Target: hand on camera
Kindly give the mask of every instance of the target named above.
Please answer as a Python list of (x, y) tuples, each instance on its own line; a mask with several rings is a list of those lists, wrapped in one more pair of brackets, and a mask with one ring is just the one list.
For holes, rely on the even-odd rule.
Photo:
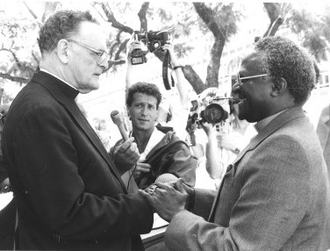
[(214, 137), (215, 139), (217, 132), (215, 126), (210, 123), (206, 122), (203, 122), (201, 121), (199, 122), (202, 128), (205, 132), (208, 137)]
[(130, 40), (127, 44), (128, 57), (130, 57), (131, 54), (134, 49), (138, 49), (142, 50), (144, 46), (144, 45), (141, 41), (135, 40)]

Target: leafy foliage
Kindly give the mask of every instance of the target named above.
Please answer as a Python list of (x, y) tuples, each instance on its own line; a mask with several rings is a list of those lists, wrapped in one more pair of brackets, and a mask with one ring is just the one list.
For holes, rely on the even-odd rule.
[(303, 46), (307, 48), (315, 57), (319, 62), (323, 60), (328, 60), (327, 53), (329, 53), (330, 29), (330, 20), (329, 15), (330, 13), (329, 8), (325, 8), (325, 16), (318, 16), (311, 13), (306, 10), (293, 10), (292, 15), (288, 20), (288, 24), (292, 31), (302, 38), (303, 42)]
[[(188, 57), (192, 54), (206, 65), (206, 78), (202, 80), (191, 65), (186, 65), (184, 72), (187, 79), (198, 93), (211, 85), (217, 87), (221, 58), (224, 47), (237, 35), (238, 30), (237, 25), (248, 17), (244, 6), (250, 3), (200, 2), (172, 2), (165, 4), (161, 2), (113, 1), (106, 2), (95, 2), (81, 4), (74, 6), (82, 9), (87, 7), (95, 12), (109, 24), (111, 30), (107, 44), (111, 55), (111, 62), (114, 66), (110, 71), (115, 71), (125, 63), (126, 55), (126, 45), (134, 30), (155, 31), (173, 27), (173, 35), (175, 43), (175, 50), (179, 58)], [(0, 9), (0, 52), (3, 61), (0, 66), (0, 83), (5, 79), (23, 83), (32, 75), (38, 64), (40, 57), (36, 42), (37, 31), (40, 26), (50, 14), (66, 6), (65, 2), (40, 2), (39, 8), (33, 8), (24, 2), (18, 7), (20, 15), (10, 16)], [(327, 52), (329, 48), (330, 34), (330, 12), (328, 7), (324, 7), (324, 12), (319, 15), (313, 15), (307, 10), (292, 7), (290, 4), (280, 3), (264, 3), (263, 11), (267, 11), (270, 22), (268, 33), (274, 35), (279, 28), (289, 28), (301, 38), (303, 45), (311, 51), (319, 61), (327, 59)], [(197, 51), (203, 51), (201, 56)], [(276, 19), (282, 21), (276, 23)], [(195, 42), (199, 38), (199, 43)], [(155, 55), (161, 59), (160, 55)]]

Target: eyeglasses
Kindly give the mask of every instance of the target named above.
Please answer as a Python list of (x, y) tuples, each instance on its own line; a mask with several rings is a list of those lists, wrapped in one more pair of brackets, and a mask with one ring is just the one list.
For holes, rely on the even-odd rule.
[(246, 80), (257, 78), (258, 78), (266, 76), (270, 76), (267, 74), (263, 74), (255, 75), (244, 77), (241, 78), (239, 74), (237, 74), (236, 80), (236, 84), (237, 82), (240, 86), (242, 83), (242, 79), (244, 83)]
[(97, 50), (91, 47), (77, 41), (71, 39), (67, 39), (67, 41), (72, 42), (85, 48), (93, 52), (97, 57), (96, 62), (98, 66), (102, 66), (104, 63), (109, 61), (110, 57), (110, 56), (107, 52), (103, 51)]

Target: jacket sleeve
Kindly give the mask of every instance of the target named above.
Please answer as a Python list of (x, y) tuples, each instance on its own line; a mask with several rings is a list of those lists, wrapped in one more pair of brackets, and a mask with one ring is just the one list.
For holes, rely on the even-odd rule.
[[(169, 150), (168, 156), (166, 158), (169, 162), (170, 164), (168, 168), (168, 172), (174, 174), (178, 177), (182, 177), (185, 182), (189, 185), (193, 187), (195, 186), (196, 180), (196, 170), (198, 161), (196, 157), (192, 155), (190, 150), (187, 144), (183, 142), (180, 144), (176, 144), (172, 147)], [(169, 161), (170, 158), (172, 158), (172, 161)]]
[(197, 188), (195, 188), (194, 199), (194, 203), (191, 210), (192, 212), (193, 213), (204, 218), (206, 220), (208, 220), (213, 203), (217, 192), (216, 190), (212, 190)]

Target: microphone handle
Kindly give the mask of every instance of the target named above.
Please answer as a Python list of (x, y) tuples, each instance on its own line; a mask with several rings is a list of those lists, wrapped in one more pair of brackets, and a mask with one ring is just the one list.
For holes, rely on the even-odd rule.
[(117, 124), (117, 126), (119, 130), (124, 141), (126, 141), (128, 138), (128, 136), (124, 127), (122, 123), (121, 124)]
[(115, 111), (112, 111), (110, 115), (112, 120), (114, 124), (116, 124), (124, 141), (125, 141), (129, 138), (128, 137), (125, 127), (124, 129), (123, 120), (120, 114), (117, 110), (113, 110)]

